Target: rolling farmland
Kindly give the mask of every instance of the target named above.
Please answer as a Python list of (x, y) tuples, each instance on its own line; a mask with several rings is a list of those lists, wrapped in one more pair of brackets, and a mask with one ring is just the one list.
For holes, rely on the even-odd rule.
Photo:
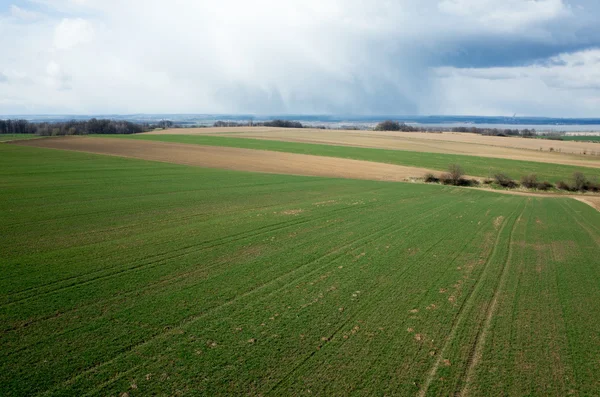
[[(473, 176), (490, 177), (497, 173), (504, 173), (516, 179), (528, 174), (537, 174), (540, 179), (555, 182), (561, 180), (568, 180), (574, 173), (578, 171), (590, 176), (600, 176), (600, 163), (588, 162), (586, 167), (543, 162), (515, 160), (439, 153), (416, 152), (400, 150), (391, 150), (357, 147), (266, 140), (258, 139), (205, 136), (198, 135), (144, 134), (121, 136), (119, 138), (217, 146), (241, 148), (323, 156), (354, 159), (358, 160), (378, 162), (443, 171), (447, 169), (448, 165), (455, 163), (462, 165), (466, 173)], [(418, 177), (423, 175), (412, 175)]]
[(529, 395), (592, 395), (600, 389), (600, 305), (600, 212), (573, 199), (524, 197), (429, 185), (248, 173), (2, 144), (0, 150), (1, 339), (0, 387), (4, 395), (234, 395)]
[[(328, 130), (304, 128), (242, 127), (218, 127), (214, 128), (192, 128), (159, 130), (146, 133), (154, 135), (177, 135), (214, 136), (248, 138), (293, 142), (311, 143), (400, 150), (435, 153), (469, 155), (517, 160), (526, 160), (576, 165), (591, 161), (598, 162), (600, 153), (593, 142), (574, 142), (540, 139), (525, 139), (517, 137), (488, 136), (470, 133), (432, 133), (389, 131), (347, 130)], [(583, 151), (594, 152), (594, 156), (582, 156)]]

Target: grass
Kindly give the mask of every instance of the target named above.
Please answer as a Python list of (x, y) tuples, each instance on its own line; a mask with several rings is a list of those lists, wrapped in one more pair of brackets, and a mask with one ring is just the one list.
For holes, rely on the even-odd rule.
[(121, 135), (120, 138), (196, 144), (266, 150), (362, 160), (426, 168), (434, 170), (445, 171), (450, 164), (460, 164), (468, 175), (484, 177), (490, 177), (497, 173), (503, 173), (517, 180), (523, 175), (536, 174), (540, 180), (547, 180), (551, 182), (568, 179), (576, 172), (582, 172), (587, 175), (593, 175), (598, 173), (598, 169), (557, 164), (482, 157), (464, 155), (444, 154), (420, 152), (326, 145), (252, 139), (208, 136), (178, 135)]
[(600, 142), (600, 135), (596, 135), (594, 136), (564, 136), (563, 135), (562, 140), (567, 141), (574, 141), (595, 142)]
[(32, 139), (37, 138), (39, 137), (33, 134), (0, 134), (0, 142), (4, 142), (8, 141), (17, 140)]
[(599, 281), (600, 213), (574, 200), (518, 197), (439, 186), (256, 174), (198, 168), (72, 152), (0, 145), (0, 289), (1, 344), (0, 387), (3, 395), (178, 395), (356, 395), (449, 395), (466, 388), (471, 394), (524, 395), (594, 395), (600, 386)]

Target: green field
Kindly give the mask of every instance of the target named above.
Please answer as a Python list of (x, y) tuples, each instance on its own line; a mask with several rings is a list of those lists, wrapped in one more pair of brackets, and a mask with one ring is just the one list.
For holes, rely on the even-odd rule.
[(580, 167), (566, 165), (513, 160), (461, 155), (364, 148), (357, 147), (299, 143), (242, 138), (184, 135), (119, 135), (120, 138), (196, 144), (266, 150), (363, 160), (426, 168), (436, 170), (445, 171), (450, 164), (460, 164), (468, 175), (484, 177), (491, 177), (497, 173), (503, 173), (517, 180), (522, 176), (530, 174), (536, 174), (540, 180), (555, 182), (562, 180), (569, 180), (575, 172), (582, 172), (590, 177), (600, 175), (600, 171), (596, 168)]
[(33, 134), (0, 134), (0, 142), (4, 142), (9, 141), (18, 140), (31, 139), (39, 137)]
[(75, 396), (224, 395), (447, 395), (592, 396), (600, 390), (600, 255), (600, 212), (569, 198), (538, 199), (432, 185), (361, 181), (232, 172), (54, 150), (0, 145), (0, 310), (1, 326), (0, 390), (4, 396)]
[(597, 136), (566, 136), (560, 137), (563, 139), (561, 140), (570, 141), (574, 141), (595, 142), (600, 142), (600, 135), (595, 135)]

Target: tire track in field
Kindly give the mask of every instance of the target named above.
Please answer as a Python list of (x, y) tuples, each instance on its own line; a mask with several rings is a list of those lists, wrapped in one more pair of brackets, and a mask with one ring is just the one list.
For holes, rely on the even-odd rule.
[[(207, 267), (186, 272), (170, 277), (163, 279), (148, 286), (146, 288), (133, 290), (102, 302), (102, 304), (108, 303), (126, 298), (131, 295), (137, 295), (141, 291), (146, 292), (159, 284), (163, 284), (167, 286), (191, 275), (209, 270), (222, 264), (223, 260), (218, 260), (208, 267)], [(60, 318), (69, 313), (75, 311), (99, 304), (96, 302), (91, 302), (89, 304), (78, 306), (67, 311), (60, 313), (60, 315), (50, 315), (46, 318), (42, 318), (31, 323), (38, 322), (44, 320), (52, 320)], [(344, 210), (349, 208), (345, 207), (337, 210)], [(9, 355), (16, 353), (16, 351), (9, 353)], [(324, 217), (319, 217), (318, 220), (320, 220)], [(34, 346), (41, 342), (39, 342), (32, 345)], [(20, 349), (21, 350), (27, 349), (27, 347)], [(325, 224), (321, 228), (327, 227)], [(311, 244), (308, 242), (303, 245)], [(162, 289), (166, 288), (164, 285)], [(71, 332), (72, 330), (66, 331)]]
[[(152, 343), (159, 338), (163, 338), (175, 334), (179, 329), (183, 329), (210, 314), (223, 308), (231, 305), (242, 299), (255, 294), (265, 288), (284, 278), (294, 274), (312, 264), (339, 253), (341, 251), (359, 242), (373, 237), (373, 234), (356, 239), (331, 252), (297, 267), (292, 270), (253, 288), (220, 305), (216, 306), (205, 312), (190, 316), (180, 321), (178, 325), (152, 335), (147, 339), (133, 345), (125, 348), (115, 356), (108, 360), (90, 367), (71, 378), (65, 381), (59, 386), (45, 392), (44, 394), (47, 395), (82, 378), (88, 374), (97, 370), (118, 360), (121, 356), (129, 354), (135, 350)], [(393, 228), (394, 224), (380, 230), (376, 233), (388, 236), (400, 230), (412, 227), (421, 221), (445, 210), (445, 209), (453, 203), (448, 203), (441, 206), (435, 207), (419, 215), (423, 216), (415, 219), (413, 223), (405, 225), (386, 233), (386, 231)], [(298, 278), (291, 280), (262, 298), (267, 298), (273, 294), (280, 291), (289, 285), (311, 275), (329, 265), (332, 261), (327, 261), (323, 264)], [(141, 364), (131, 368), (125, 372), (121, 372), (114, 378), (102, 384), (105, 386), (140, 367)], [(338, 259), (344, 254), (340, 254), (333, 261)]]
[[(237, 242), (293, 227), (313, 223), (337, 214), (339, 212), (352, 211), (357, 208), (350, 206), (335, 209), (321, 216), (311, 218), (299, 221), (288, 221), (271, 224), (261, 228), (249, 230), (249, 231), (227, 236), (204, 242), (204, 244), (219, 242), (215, 244), (191, 250), (198, 245), (189, 245), (170, 252), (173, 253), (187, 250), (189, 251), (168, 256), (164, 253), (157, 254), (150, 257), (151, 258), (161, 257), (156, 260), (120, 270), (72, 284), (35, 295), (16, 300), (0, 305), (0, 307), (10, 306), (13, 304), (34, 298), (86, 284), (98, 280), (120, 275), (145, 268), (150, 268), (158, 266), (163, 262), (178, 258), (183, 256), (195, 254), (200, 252), (234, 242)], [(36, 287), (35, 290), (72, 279), (105, 271), (105, 269), (99, 269), (99, 270), (72, 277)], [(30, 288), (8, 296), (13, 296), (20, 293), (31, 292), (34, 288)], [(370, 203), (359, 208), (373, 207), (376, 204)], [(254, 232), (265, 229), (269, 230), (257, 233)], [(141, 258), (137, 261), (142, 261), (148, 258)], [(57, 317), (54, 314), (48, 317)], [(235, 236), (240, 238), (230, 239)]]
[[(264, 227), (243, 232), (236, 234), (232, 234), (211, 240), (204, 241), (201, 245), (222, 240), (226, 240), (224, 243), (240, 241), (246, 238), (254, 237), (251, 235), (244, 237), (245, 234), (249, 234), (257, 230), (261, 230), (267, 228), (292, 222), (293, 221), (284, 221), (286, 222), (273, 223)], [(106, 271), (106, 269), (100, 269), (98, 270), (54, 281), (54, 282), (35, 287), (28, 288), (14, 293), (8, 296), (13, 296), (24, 292), (49, 286), (53, 284), (70, 280), (74, 278), (87, 276), (92, 274)], [(346, 207), (331, 210), (329, 213), (317, 218), (306, 220), (308, 222), (326, 217), (332, 213), (354, 209), (347, 205)], [(188, 245), (169, 252), (175, 252), (185, 250), (199, 246), (197, 245)], [(163, 255), (167, 255), (165, 253), (161, 253), (145, 258), (140, 258), (138, 261)], [(236, 236), (243, 236), (239, 239), (227, 240)], [(204, 248), (201, 249), (190, 251), (189, 254), (198, 252)], [(374, 204), (370, 203), (361, 207), (374, 206)], [(279, 229), (273, 229), (272, 231), (281, 230), (288, 226), (285, 226)], [(207, 248), (212, 248), (216, 246), (222, 245), (222, 242), (213, 246)], [(280, 205), (275, 206), (268, 206), (263, 208), (277, 207)], [(347, 197), (352, 195), (341, 196), (343, 197)], [(292, 226), (298, 222), (293, 222)], [(268, 229), (265, 233), (269, 233)], [(407, 196), (410, 198), (414, 196)]]
[[(167, 257), (162, 257), (153, 261), (143, 263), (139, 265), (89, 279), (74, 283), (65, 286), (29, 296), (0, 305), (1, 308), (8, 307), (34, 299), (40, 300), (45, 296), (61, 292), (70, 289), (79, 287), (84, 285), (138, 271), (151, 269), (161, 265), (165, 262), (188, 255), (196, 254), (202, 251), (209, 250), (219, 246), (252, 238), (272, 232), (274, 232), (298, 225), (301, 225), (308, 222), (301, 222), (277, 228), (268, 230), (264, 232), (242, 237), (199, 249), (182, 253), (178, 253)], [(39, 322), (59, 318), (68, 313), (91, 306), (98, 302), (93, 301), (86, 304), (74, 307), (58, 314), (52, 313), (35, 319), (31, 319), (22, 324), (11, 326), (0, 331), (4, 333), (15, 331)], [(219, 264), (215, 263), (208, 268), (203, 268), (203, 270), (210, 270)], [(173, 252), (181, 251), (190, 247), (186, 247)], [(136, 294), (140, 290), (136, 290), (131, 292)], [(115, 298), (121, 298), (125, 295), (120, 295)], [(163, 255), (159, 254), (154, 257)]]
[[(41, 289), (59, 283), (68, 281), (76, 278), (80, 278), (100, 272), (105, 272), (109, 269), (104, 268), (64, 278), (48, 283), (34, 287), (30, 287), (7, 295), (9, 297), (24, 293)], [(206, 244), (223, 239), (231, 238), (231, 237), (236, 236), (236, 234), (232, 234), (227, 236), (205, 241), (200, 244)], [(272, 205), (268, 206), (250, 208), (253, 211), (276, 207), (280, 207), (280, 205)], [(201, 216), (201, 214), (196, 214), (194, 215), (177, 218), (177, 220), (183, 220), (190, 219), (197, 216)], [(179, 250), (183, 250), (195, 247), (197, 245), (189, 245), (170, 252), (175, 252)], [(138, 261), (167, 254), (163, 252), (155, 255), (144, 258), (139, 258)], [(291, 220), (286, 222), (273, 223), (264, 227), (280, 225), (291, 222)], [(237, 235), (241, 235), (245, 233), (250, 233), (260, 229), (253, 229), (238, 234)], [(114, 242), (121, 240), (126, 240), (130, 237), (123, 237), (116, 240), (108, 240)], [(84, 244), (77, 247), (83, 247), (96, 244), (97, 243), (92, 243), (88, 244)], [(197, 223), (202, 224), (211, 220), (208, 218)], [(344, 208), (333, 210), (332, 212), (344, 210), (349, 207), (344, 207)], [(0, 281), (4, 281), (6, 278), (0, 277)], [(244, 238), (240, 239), (231, 241), (240, 241)], [(151, 225), (158, 222), (150, 222)], [(8, 303), (5, 303), (0, 306), (1, 307)], [(172, 223), (171, 219), (167, 220)], [(322, 217), (314, 219), (322, 219)], [(114, 269), (116, 266), (111, 269)]]
[[(74, 214), (66, 216), (61, 216), (46, 218), (36, 221), (20, 222), (9, 224), (5, 224), (6, 227), (15, 226), (35, 226), (46, 223), (54, 223), (61, 220), (101, 214), (106, 214), (106, 209), (101, 210)], [(125, 202), (130, 199), (153, 197), (159, 198), (163, 196), (167, 196), (184, 194), (203, 193), (208, 189), (191, 189), (191, 190), (145, 194), (120, 196), (119, 200)], [(273, 204), (254, 207), (247, 207), (239, 209), (232, 209), (219, 212), (219, 215), (226, 215), (237, 214), (241, 210), (247, 212), (280, 206), (282, 204)], [(99, 202), (115, 200), (111, 197), (98, 199), (80, 200), (75, 202), (89, 204)], [(64, 208), (64, 205), (70, 203), (62, 203), (43, 207), (52, 213), (54, 208)], [(132, 213), (127, 209), (117, 211), (111, 210), (111, 215), (120, 214), (128, 214)], [(260, 186), (269, 186), (286, 185), (283, 183), (266, 183), (264, 184), (254, 184), (253, 187)], [(181, 219), (198, 216), (204, 214), (208, 216), (213, 215), (209, 213), (197, 213), (192, 215), (181, 217)], [(356, 192), (337, 196), (340, 199), (356, 196)], [(222, 186), (218, 189), (223, 190), (236, 189), (240, 186), (235, 185), (224, 188)], [(170, 209), (171, 207), (166, 206), (163, 208), (154, 208), (156, 213), (160, 213), (165, 209)], [(385, 189), (382, 187), (370, 190), (370, 192), (375, 192)], [(302, 201), (288, 201), (289, 205), (303, 202)], [(163, 222), (165, 220), (157, 221), (150, 221), (146, 222), (150, 224)], [(166, 220), (171, 220), (171, 217)]]
[[(237, 242), (286, 229), (294, 226), (298, 226), (328, 217), (331, 214), (327, 214), (318, 218), (309, 219), (301, 221), (286, 221), (272, 224), (264, 227), (203, 242), (200, 248), (196, 245), (188, 245), (173, 251), (169, 251), (167, 254), (161, 253), (145, 258), (140, 258), (139, 262), (149, 258), (160, 258), (131, 267), (115, 271), (102, 275), (77, 282), (71, 284), (18, 299), (0, 305), (0, 307), (7, 307), (28, 300), (82, 285), (88, 284), (92, 282), (120, 275), (145, 268), (159, 265), (162, 261), (167, 261), (194, 254), (230, 243)], [(29, 293), (34, 292), (42, 288), (70, 280), (74, 278), (87, 276), (98, 273), (106, 272), (106, 269), (99, 269), (95, 271), (86, 273), (76, 276), (35, 287), (29, 288), (7, 296), (9, 297), (28, 292)], [(166, 256), (169, 252), (172, 256)], [(343, 209), (349, 209), (349, 207)]]
[(600, 246), (600, 237), (596, 233), (598, 230), (595, 225), (591, 225), (587, 223), (585, 218), (582, 218), (581, 214), (577, 211), (572, 208), (568, 203), (564, 201), (560, 203), (564, 209), (569, 211), (574, 214), (573, 218), (579, 226), (587, 232), (590, 237), (596, 244)]
[[(479, 236), (479, 232), (486, 227), (485, 223), (482, 223), (473, 235), (473, 238), (463, 245), (463, 246), (454, 257), (451, 261), (447, 268), (446, 272), (442, 273), (432, 285), (439, 285), (439, 281), (443, 279), (445, 274), (452, 269), (453, 265), (464, 250), (467, 247)], [(411, 361), (411, 365), (415, 362), (421, 349), (421, 347), (413, 356)], [(425, 293), (420, 300), (418, 305), (423, 305), (423, 301), (427, 298)], [(482, 209), (479, 213), (483, 213), (485, 209)], [(400, 333), (402, 330), (398, 330), (397, 333)], [(401, 333), (405, 333), (403, 329)], [(500, 199), (496, 200), (500, 202)], [(490, 252), (491, 255), (491, 249)]]
[[(132, 290), (125, 293), (114, 296), (99, 303), (95, 301), (87, 304), (78, 306), (66, 311), (62, 312), (58, 315), (54, 314), (37, 319), (19, 328), (20, 329), (42, 321), (53, 320), (57, 320), (73, 312), (85, 309), (91, 306), (96, 306), (101, 305), (105, 307), (109, 304), (112, 304), (117, 301), (126, 301), (129, 297), (133, 295), (137, 297), (145, 296), (150, 292), (162, 292), (166, 290), (183, 279), (186, 279), (199, 273), (203, 273), (214, 268), (227, 263), (227, 258), (222, 258), (213, 263), (208, 267), (183, 272), (160, 280), (150, 284), (143, 288)], [(7, 353), (6, 356), (8, 357), (46, 342), (46, 338)], [(51, 336), (56, 337), (64, 335), (85, 327), (88, 324), (82, 324), (80, 326), (52, 334)], [(97, 318), (106, 317), (102, 315)], [(306, 245), (310, 244), (310, 242), (303, 244)], [(7, 331), (15, 331), (11, 329)]]
[[(69, 277), (54, 281), (49, 283), (34, 287), (27, 288), (7, 295), (9, 297), (30, 292), (34, 292), (46, 287), (78, 278), (82, 278), (97, 273), (106, 272), (108, 269), (98, 269), (98, 270)], [(262, 229), (253, 229), (246, 232), (230, 235), (212, 240), (208, 240), (202, 243), (203, 244), (225, 240), (224, 243), (243, 241), (242, 240), (260, 235), (251, 233)], [(320, 220), (338, 212), (341, 212), (354, 209), (351, 207), (347, 206), (345, 207), (331, 210), (326, 214), (306, 220), (306, 222), (312, 222)], [(288, 227), (303, 224), (293, 221), (291, 225), (284, 226), (292, 221), (286, 221), (265, 226), (264, 228), (273, 227), (280, 225), (285, 225), (281, 228), (276, 228), (268, 230), (261, 234), (282, 230)], [(215, 245), (201, 248), (197, 250), (193, 250), (180, 255), (187, 255), (199, 252), (202, 250), (209, 249), (222, 245), (223, 243), (217, 243)], [(166, 257), (164, 253), (160, 253), (146, 258), (139, 258), (138, 261), (154, 257), (164, 256), (157, 261), (164, 260), (169, 260), (174, 257)], [(196, 247), (198, 245), (187, 245), (171, 252), (181, 251)], [(279, 206), (268, 206), (253, 208), (253, 210), (266, 208), (279, 207)], [(20, 300), (4, 303), (0, 307), (19, 301)], [(57, 290), (57, 289), (46, 291), (43, 293), (49, 293)], [(238, 239), (230, 239), (235, 236), (242, 236)], [(88, 281), (93, 279), (82, 280), (82, 283)], [(66, 287), (77, 285), (77, 282)], [(361, 208), (367, 207), (367, 205), (363, 205)], [(187, 219), (190, 217), (183, 217), (182, 219)], [(351, 195), (346, 195), (345, 197), (351, 197)], [(367, 204), (373, 207), (374, 204)], [(414, 196), (408, 196), (409, 199)], [(109, 271), (109, 275), (113, 273)]]
[[(438, 281), (444, 278), (444, 274), (450, 270), (457, 259), (465, 248), (479, 236), (479, 231), (486, 227), (486, 223), (482, 223), (478, 228), (476, 232), (473, 234), (473, 238), (466, 243), (464, 245), (461, 249), (458, 254), (454, 256), (447, 268), (446, 272), (442, 273), (435, 282), (432, 283), (432, 285), (438, 285)], [(423, 346), (420, 346), (413, 356), (410, 364), (414, 363), (420, 352)], [(422, 305), (422, 302), (427, 298), (425, 293), (419, 302), (419, 305)], [(394, 335), (400, 333), (404, 334), (404, 330), (398, 329)], [(478, 214), (483, 213), (487, 208), (483, 208)], [(500, 201), (503, 199), (500, 197), (495, 201)], [(369, 370), (367, 367), (363, 373)], [(426, 252), (430, 252), (433, 247)], [(444, 236), (446, 236), (451, 233), (449, 233)], [(440, 241), (439, 240), (438, 245)]]
[[(384, 290), (379, 289), (375, 294), (370, 296), (370, 299), (362, 304), (362, 309), (357, 311), (345, 321), (329, 335), (327, 341), (319, 345), (318, 348), (310, 353), (296, 365), (281, 379), (270, 389), (266, 392), (266, 396), (272, 393), (289, 379), (311, 359), (317, 355), (326, 344), (330, 341), (348, 324), (368, 310), (370, 306), (368, 302), (375, 300), (384, 294)], [(420, 253), (418, 257), (423, 257), (429, 253), (442, 242), (445, 241), (446, 237), (455, 232), (452, 229), (441, 237), (426, 250)], [(412, 264), (408, 265), (399, 272), (397, 272), (396, 277), (400, 280), (411, 269), (419, 263), (415, 259)], [(342, 345), (348, 341), (341, 340)], [(451, 214), (446, 218), (450, 218), (455, 214)], [(476, 233), (471, 241), (477, 237)], [(453, 261), (459, 256), (460, 255), (456, 255)]]
[(482, 357), (487, 335), (491, 327), (491, 323), (494, 316), (500, 295), (504, 289), (513, 254), (513, 241), (514, 233), (518, 226), (527, 207), (532, 202), (528, 200), (514, 223), (508, 237), (508, 250), (505, 262), (502, 267), (500, 278), (494, 291), (493, 297), (486, 309), (486, 315), (483, 325), (478, 330), (475, 342), (472, 347), (469, 356), (468, 364), (458, 385), (464, 384), (460, 389), (456, 391), (455, 395), (461, 397), (468, 395), (470, 386), (474, 377), (476, 368)]
[[(369, 308), (369, 301), (365, 301), (362, 305), (362, 309), (358, 310), (351, 316), (350, 316), (338, 327), (329, 335), (327, 340), (318, 345), (317, 349), (314, 350), (298, 363), (272, 387), (266, 392), (266, 396), (272, 393), (289, 379), (312, 358), (317, 355), (317, 353), (345, 327), (362, 314)], [(445, 239), (446, 234), (429, 248), (418, 256), (422, 256), (428, 253), (436, 246)], [(384, 293), (380, 291), (370, 297), (371, 301)], [(384, 236), (380, 236), (379, 238), (389, 236), (390, 232)], [(402, 274), (404, 274), (408, 269), (407, 267)], [(404, 229), (398, 229), (399, 232)], [(341, 342), (345, 344), (345, 341)]]
[[(168, 336), (175, 333), (179, 329), (185, 328), (194, 322), (222, 308), (230, 305), (265, 288), (269, 285), (274, 283), (280, 279), (296, 272), (300, 269), (322, 260), (323, 259), (338, 253), (345, 248), (365, 239), (372, 236), (366, 236), (353, 241), (334, 251), (324, 255), (301, 266), (252, 289), (243, 294), (232, 299), (203, 313), (191, 316), (181, 321), (179, 326), (175, 326), (164, 332), (160, 332), (151, 336), (147, 339), (133, 346), (123, 349), (122, 353), (105, 362), (91, 368), (73, 378), (79, 378), (90, 372), (115, 361), (122, 355), (127, 354), (136, 349), (151, 343), (158, 338)], [(301, 276), (286, 283), (281, 286), (262, 298), (262, 300), (266, 299), (272, 295), (277, 293), (284, 289), (289, 285), (310, 276), (319, 271), (341, 257), (344, 254), (340, 254), (331, 261), (327, 261), (322, 265)], [(137, 369), (144, 364), (139, 364), (124, 372), (120, 372), (114, 377), (98, 386), (95, 390), (100, 390), (117, 380)], [(382, 230), (390, 230), (394, 225), (391, 225)], [(394, 230), (384, 235), (388, 235), (397, 231)], [(95, 392), (91, 392), (86, 395), (93, 395)], [(67, 380), (63, 385), (69, 382)]]
[[(442, 348), (426, 378), (422, 387), (417, 394), (418, 397), (425, 397), (447, 350), (456, 336), (456, 334), (460, 325), (464, 320), (466, 307), (472, 306), (483, 279), (485, 279), (491, 264), (496, 255), (501, 239), (502, 233), (509, 221), (505, 220), (500, 227), (494, 243), (494, 246), (484, 265), (483, 269), (474, 285), (470, 290), (467, 296), (463, 301), (455, 317), (451, 326), (450, 331)], [(511, 213), (510, 218), (518, 211), (518, 207)]]
[[(153, 288), (157, 284), (167, 283), (168, 284), (175, 283), (191, 274), (209, 271), (223, 263), (223, 261), (216, 261), (209, 266), (189, 272), (185, 272), (158, 282), (148, 286), (146, 288), (133, 290), (127, 293), (118, 295), (102, 302), (104, 303), (108, 303), (126, 298), (131, 295), (135, 295), (140, 293), (140, 290), (144, 292)], [(17, 331), (21, 329), (43, 321), (54, 320), (61, 318), (70, 313), (99, 304), (95, 300), (84, 305), (81, 305), (62, 312), (58, 314), (54, 313), (26, 322), (28, 323), (18, 325), (1, 331), (5, 334), (11, 332)], [(70, 288), (78, 286), (83, 284), (87, 284), (87, 282), (68, 287)], [(150, 268), (160, 265), (159, 262)], [(121, 272), (117, 276), (122, 274), (126, 272)], [(140, 269), (132, 269), (131, 271), (138, 270)], [(111, 277), (115, 275), (110, 275)]]
[[(145, 292), (151, 289), (157, 284), (165, 284), (169, 285), (189, 275), (210, 270), (224, 262), (221, 261), (216, 261), (208, 267), (188, 272), (164, 279), (156, 283), (154, 283), (141, 290), (137, 289), (102, 302), (105, 303), (109, 303), (117, 300), (121, 300), (131, 295), (137, 294), (141, 291)], [(80, 310), (97, 304), (97, 302), (91, 302), (87, 304), (78, 306), (66, 311), (60, 313), (59, 315), (53, 314), (48, 315), (25, 324), (26, 327), (42, 321), (59, 319), (72, 312)], [(340, 209), (336, 209), (335, 211), (344, 211), (351, 208), (345, 207)], [(321, 220), (328, 216), (324, 216), (312, 220)], [(12, 331), (15, 329), (10, 329), (4, 332)], [(9, 354), (13, 354), (17, 352), (12, 352)], [(20, 326), (19, 329), (24, 327)], [(24, 348), (18, 350), (24, 350)]]
[[(337, 253), (341, 250), (353, 244), (357, 241), (365, 239), (367, 237), (362, 237), (316, 259), (310, 261), (294, 269), (249, 290), (229, 300), (202, 313), (190, 316), (181, 320), (177, 326), (170, 327), (165, 331), (156, 333), (152, 335), (147, 339), (141, 342), (123, 349), (121, 353), (109, 360), (91, 367), (62, 384), (65, 385), (71, 383), (75, 380), (82, 377), (86, 374), (115, 361), (121, 356), (141, 347), (149, 344), (159, 337), (165, 337), (171, 335), (178, 329), (184, 328), (207, 315), (224, 307), (229, 306), (244, 298), (252, 295), (274, 283), (281, 279), (297, 272), (301, 269), (312, 264)], [(329, 264), (327, 261), (323, 266), (315, 269), (309, 273), (302, 276), (301, 279), (321, 269)], [(273, 292), (276, 292), (299, 279), (294, 279)], [(137, 366), (124, 373), (118, 374), (123, 375), (138, 367)], [(391, 229), (394, 225), (390, 225), (385, 230)]]

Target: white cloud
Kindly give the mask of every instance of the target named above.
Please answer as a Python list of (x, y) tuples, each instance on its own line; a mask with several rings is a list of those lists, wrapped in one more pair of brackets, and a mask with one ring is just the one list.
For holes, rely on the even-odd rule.
[[(566, 56), (551, 62), (567, 64), (557, 76), (530, 73), (537, 68), (475, 68), (437, 67), (448, 58), (477, 62), (479, 49), (505, 46), (504, 40), (519, 43), (572, 43), (578, 30), (563, 27), (577, 20), (566, 0), (453, 0), (390, 1), (336, 0), (259, 0), (252, 2), (237, 0), (179, 0), (168, 2), (160, 0), (32, 0), (42, 9), (54, 11), (26, 24), (14, 15), (9, 18), (0, 17), (0, 49), (5, 56), (0, 59), (0, 67), (12, 82), (0, 94), (0, 113), (8, 113), (7, 97), (18, 107), (24, 103), (41, 113), (58, 110), (63, 113), (205, 112), (310, 113), (430, 113), (454, 111), (458, 114), (473, 110), (474, 104), (482, 104), (479, 113), (508, 107), (509, 94), (489, 94), (485, 88), (499, 90), (524, 81), (554, 90), (591, 86), (597, 75), (577, 69), (576, 61), (590, 65), (590, 60), (578, 58), (572, 62)], [(531, 91), (522, 93), (517, 106), (532, 106), (533, 111), (549, 115), (553, 105), (544, 111), (544, 102)], [(585, 92), (572, 106), (589, 98), (595, 94)], [(473, 88), (471, 95), (461, 94), (465, 90), (458, 82)], [(568, 83), (572, 73), (587, 77)], [(17, 80), (14, 70), (22, 74)]]
[(54, 61), (48, 63), (46, 68), (47, 80), (48, 84), (52, 87), (54, 87), (60, 90), (67, 90), (72, 88), (70, 84), (71, 80), (71, 76), (63, 70), (60, 64)]
[(501, 26), (512, 25), (516, 24), (520, 25), (533, 23), (541, 21), (545, 21), (566, 15), (570, 13), (568, 5), (562, 0), (505, 0), (501, 1), (493, 0), (444, 0), (439, 3), (438, 8), (445, 13), (451, 15), (470, 18), (483, 24), (496, 23)]
[(79, 18), (72, 19), (68, 18), (64, 18), (56, 27), (54, 33), (54, 47), (60, 50), (68, 50), (78, 45), (92, 41), (94, 34), (94, 29), (91, 23), (85, 19)]
[(442, 105), (438, 109), (437, 113), (448, 114), (490, 114), (509, 115), (516, 112), (522, 115), (549, 115), (559, 117), (577, 116), (582, 117), (597, 116), (597, 110), (600, 103), (600, 49), (589, 50), (563, 54), (553, 57), (546, 62), (527, 66), (476, 69), (472, 68), (464, 69), (448, 67), (438, 68), (433, 72), (438, 82), (439, 95), (443, 95)]
[(14, 4), (10, 6), (10, 14), (15, 18), (17, 18), (25, 20), (29, 20), (29, 21), (38, 19), (41, 15), (37, 12), (21, 8)]

